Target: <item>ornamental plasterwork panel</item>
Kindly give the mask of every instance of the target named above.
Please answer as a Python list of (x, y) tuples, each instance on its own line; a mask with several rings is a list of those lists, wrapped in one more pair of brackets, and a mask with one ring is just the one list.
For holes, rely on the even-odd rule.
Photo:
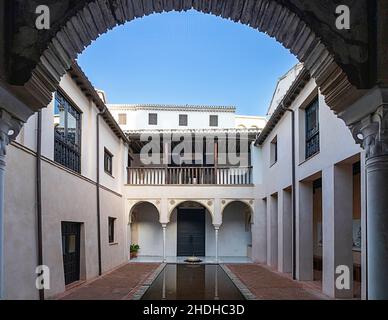
[(132, 218), (133, 210), (135, 207), (137, 205), (141, 203), (149, 203), (153, 205), (157, 208), (159, 216), (160, 218), (161, 208), (161, 199), (128, 199), (127, 202), (128, 207), (127, 208), (127, 212), (129, 212), (129, 223), (132, 223)]
[(174, 209), (184, 202), (192, 202), (200, 204), (206, 208), (210, 213), (214, 220), (214, 199), (168, 199), (168, 209), (169, 217), (170, 217)]

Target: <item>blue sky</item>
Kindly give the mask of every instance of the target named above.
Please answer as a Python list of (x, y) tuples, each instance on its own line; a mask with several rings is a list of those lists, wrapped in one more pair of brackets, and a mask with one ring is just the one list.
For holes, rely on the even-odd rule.
[(127, 23), (103, 35), (79, 56), (78, 62), (96, 88), (105, 90), (109, 103), (150, 103), (173, 104), (229, 105), (236, 106), (238, 114), (251, 115), (265, 115), (278, 78), (288, 71), (297, 61), (295, 57), (274, 40), (266, 35), (241, 24), (210, 15), (190, 11), (185, 13), (173, 12), (153, 15)]

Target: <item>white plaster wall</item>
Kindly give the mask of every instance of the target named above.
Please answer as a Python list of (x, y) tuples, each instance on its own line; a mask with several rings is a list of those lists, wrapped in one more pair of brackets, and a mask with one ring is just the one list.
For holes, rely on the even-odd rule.
[(242, 128), (251, 129), (249, 128), (256, 129), (262, 129), (265, 127), (266, 123), (266, 118), (264, 117), (248, 116), (240, 115), (236, 115), (235, 118), (235, 127), (238, 128)]
[[(322, 95), (319, 95), (319, 114), (320, 136), (320, 153), (306, 161), (303, 156), (304, 152), (304, 137), (302, 128), (304, 120), (303, 111), (301, 108), (305, 107), (317, 93), (317, 89), (315, 81), (311, 80), (297, 97), (291, 107), (295, 111), (296, 125), (296, 156), (297, 166), (296, 174), (299, 181), (309, 177), (321, 170), (361, 152), (361, 149), (354, 141), (349, 130), (343, 121), (336, 117), (326, 104)], [(292, 182), (292, 150), (291, 127), (291, 114), (287, 112), (279, 122), (261, 147), (262, 152), (263, 180), (262, 191), (262, 197), (278, 192), (291, 186)], [(271, 166), (270, 159), (270, 143), (277, 136), (278, 150), (278, 162)]]
[(4, 276), (5, 284), (6, 299), (38, 299), (39, 295), (35, 287), (35, 270), (37, 263), (37, 240), (36, 229), (35, 182), (32, 177), (35, 175), (35, 165), (36, 161), (34, 155), (27, 153), (9, 144), (7, 151), (6, 162), (7, 160), (7, 169), (5, 177), (4, 228), (4, 238), (7, 240), (4, 242), (5, 272)]
[(247, 206), (240, 202), (235, 202), (226, 207), (223, 214), (223, 222), (220, 228), (219, 235), (219, 256), (238, 257), (244, 257), (248, 256), (248, 246), (252, 244), (252, 237), (250, 225), (247, 226), (247, 218), (245, 212), (247, 210)]
[[(46, 291), (46, 296), (51, 297), (65, 290), (63, 269), (61, 231), (61, 221), (82, 222), (81, 233), (81, 279), (91, 279), (98, 275), (97, 235), (96, 172), (96, 120), (97, 108), (84, 95), (69, 76), (65, 75), (61, 81), (60, 86), (82, 112), (81, 175), (76, 174), (52, 161), (54, 157), (53, 101), (42, 112), (42, 200), (44, 259), (44, 264), (49, 266), (51, 274), (51, 289)], [(36, 176), (35, 172), (36, 130), (36, 114), (29, 119), (16, 141), (22, 145), (12, 145), (8, 147), (5, 203), (6, 243), (6, 285), (7, 299), (35, 299), (39, 296), (35, 286), (35, 270), (37, 262), (36, 241)], [(109, 128), (102, 118), (101, 123), (100, 167), (101, 171), (101, 227), (102, 249), (102, 272), (107, 271), (125, 262), (128, 256), (124, 206), (124, 201), (121, 194), (126, 175), (125, 171), (127, 150), (123, 143)], [(104, 173), (103, 159), (104, 145), (114, 154), (113, 177)], [(115, 245), (108, 245), (108, 216), (116, 218), (115, 239)]]
[[(96, 132), (97, 128), (96, 121), (96, 116), (99, 111), (93, 102), (87, 98), (67, 73), (61, 80), (60, 87), (71, 99), (71, 101), (81, 112), (81, 175), (94, 181), (96, 180), (96, 158), (97, 144)], [(127, 149), (122, 140), (117, 137), (102, 118), (100, 118), (100, 176), (102, 185), (116, 192), (121, 193), (122, 186), (126, 180)], [(55, 96), (53, 93), (53, 99), (49, 105), (42, 110), (42, 155), (50, 160), (54, 160), (54, 124), (53, 120)], [(35, 113), (24, 126), (16, 141), (30, 149), (36, 151), (36, 121), (37, 117)], [(109, 176), (104, 171), (104, 146), (114, 155), (113, 162), (113, 175)]]
[[(235, 128), (235, 113), (232, 111), (226, 111), (222, 112), (215, 110), (214, 112), (206, 111), (190, 111), (168, 110), (151, 110), (153, 109), (145, 110), (142, 109), (138, 110), (133, 110), (124, 107), (120, 110), (118, 106), (110, 106), (110, 111), (118, 123), (118, 115), (123, 113), (127, 114), (127, 125), (121, 125), (122, 130), (135, 130), (158, 129), (186, 129), (231, 128)], [(158, 113), (158, 125), (148, 125), (149, 113)], [(209, 127), (209, 115), (218, 115), (218, 127)], [(188, 115), (188, 126), (179, 126), (179, 115), (181, 114)]]
[[(102, 243), (101, 247), (102, 257), (102, 268), (103, 272), (108, 271), (126, 262), (129, 255), (127, 250), (126, 227), (126, 218), (124, 208), (124, 202), (121, 195), (116, 194), (111, 191), (101, 189), (100, 193), (101, 205), (101, 239)], [(109, 217), (116, 218), (115, 223), (115, 236), (114, 243), (110, 245), (109, 241), (108, 220)]]
[(163, 256), (163, 239), (162, 226), (159, 221), (159, 217), (157, 209), (152, 205), (148, 203), (142, 203), (134, 208), (135, 216), (135, 223), (137, 228), (138, 238), (138, 242), (140, 249), (138, 255), (141, 256)]
[(270, 106), (268, 110), (267, 115), (272, 115), (272, 114), (283, 98), (292, 84), (295, 80), (302, 69), (303, 68), (303, 64), (299, 63), (296, 65), (284, 75), (280, 77), (276, 86), (272, 100)]

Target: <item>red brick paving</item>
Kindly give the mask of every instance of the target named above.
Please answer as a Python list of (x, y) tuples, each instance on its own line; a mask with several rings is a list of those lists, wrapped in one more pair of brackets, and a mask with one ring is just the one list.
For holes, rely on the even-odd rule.
[(129, 263), (115, 270), (92, 281), (70, 290), (62, 295), (59, 299), (64, 300), (119, 300), (128, 299), (139, 287), (157, 268), (161, 264), (153, 263)]
[(233, 273), (240, 279), (259, 300), (314, 300), (327, 299), (327, 297), (322, 294), (307, 287), (300, 282), (294, 281), (288, 277), (275, 272), (267, 268), (257, 264), (233, 264), (228, 266)]

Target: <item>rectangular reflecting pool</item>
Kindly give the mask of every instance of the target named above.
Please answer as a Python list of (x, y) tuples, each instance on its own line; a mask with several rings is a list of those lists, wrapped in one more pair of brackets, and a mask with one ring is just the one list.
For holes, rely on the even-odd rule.
[(167, 264), (165, 267), (142, 297), (142, 300), (244, 300), (243, 296), (225, 272), (219, 265), (191, 264)]

